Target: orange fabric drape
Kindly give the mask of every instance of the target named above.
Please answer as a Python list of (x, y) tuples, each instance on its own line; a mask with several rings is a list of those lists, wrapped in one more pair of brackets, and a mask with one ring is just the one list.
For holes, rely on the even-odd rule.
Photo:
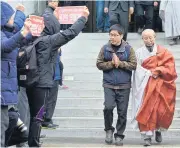
[(160, 76), (157, 78), (150, 77), (150, 78), (146, 87), (145, 90), (143, 101), (143, 103), (140, 109), (136, 118), (139, 124), (140, 131), (146, 131), (158, 129), (160, 127), (167, 129), (168, 129), (172, 122), (175, 108), (176, 88), (175, 81), (177, 77), (177, 74), (175, 68), (175, 64), (174, 59), (171, 53), (167, 50), (160, 46), (158, 46), (157, 49), (157, 55), (149, 58), (144, 61), (142, 65), (145, 68), (149, 70), (155, 70), (159, 72)]

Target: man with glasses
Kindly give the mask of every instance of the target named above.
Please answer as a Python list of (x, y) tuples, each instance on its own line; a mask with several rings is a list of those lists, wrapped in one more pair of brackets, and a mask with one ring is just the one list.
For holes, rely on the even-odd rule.
[(113, 110), (117, 105), (117, 110), (118, 118), (116, 126), (117, 134), (116, 132), (114, 136), (115, 138), (115, 144), (118, 145), (123, 145), (124, 133), (126, 127), (127, 117), (127, 113), (131, 84), (131, 80), (132, 70), (136, 70), (136, 60), (135, 53), (133, 49), (128, 43), (123, 40), (124, 30), (119, 24), (116, 24), (110, 27), (110, 42), (109, 42), (102, 47), (97, 59), (97, 67), (98, 69), (103, 71), (103, 83), (105, 100), (104, 103), (104, 118), (106, 135), (105, 142), (110, 145), (113, 141), (113, 133), (115, 129), (112, 125), (113, 121)]

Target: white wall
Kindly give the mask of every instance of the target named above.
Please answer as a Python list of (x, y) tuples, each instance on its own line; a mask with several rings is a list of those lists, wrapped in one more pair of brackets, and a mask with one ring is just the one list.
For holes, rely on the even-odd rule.
[(46, 7), (46, 1), (30, 0), (2, 0), (8, 3), (15, 9), (16, 5), (19, 3), (23, 4), (25, 7), (25, 14), (27, 15), (37, 12), (41, 14), (44, 10)]

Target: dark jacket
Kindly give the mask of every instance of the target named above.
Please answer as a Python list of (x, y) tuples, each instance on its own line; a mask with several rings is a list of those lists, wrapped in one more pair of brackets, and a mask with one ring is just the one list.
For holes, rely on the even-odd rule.
[(117, 9), (118, 7), (118, 5), (120, 5), (122, 10), (125, 11), (129, 11), (130, 6), (131, 7), (134, 7), (134, 1), (127, 1), (122, 0), (118, 1), (105, 1), (105, 6), (103, 7), (106, 7), (110, 10), (108, 11), (113, 11)]
[(39, 73), (40, 76), (39, 83), (36, 87), (44, 87), (49, 88), (53, 87), (54, 73), (55, 69), (54, 64), (57, 58), (58, 54), (58, 48), (62, 46), (77, 36), (84, 27), (84, 26), (86, 22), (87, 21), (85, 17), (81, 17), (68, 29), (62, 32), (58, 32), (57, 34), (44, 36), (40, 37), (43, 39), (36, 45), (37, 52), (37, 56)]
[[(14, 13), (13, 9), (6, 3), (2, 2), (1, 3), (1, 105), (7, 105), (16, 104), (17, 102), (17, 95), (18, 91), (17, 78), (16, 57), (17, 59), (18, 48), (17, 48), (20, 44), (20, 43), (23, 39), (23, 37), (20, 32), (15, 33), (22, 27), (23, 23), (22, 23), (25, 18), (24, 14), (23, 13), (19, 11), (17, 12), (19, 17), (18, 18), (16, 14), (15, 21), (14, 21), (18, 27), (14, 27), (17, 28), (15, 32), (13, 27), (14, 26), (6, 26), (7, 23), (10, 18)], [(16, 18), (20, 19), (22, 21), (16, 21)]]
[[(55, 34), (59, 32), (61, 28), (60, 24), (58, 20), (54, 15), (53, 12), (54, 14), (54, 8), (53, 8), (49, 6), (45, 9), (45, 10), (43, 15), (45, 24), (45, 29), (44, 29), (42, 34), (45, 36), (46, 35), (51, 35)], [(59, 60), (59, 55), (57, 55), (57, 57), (55, 61), (54, 62), (55, 71), (54, 72), (54, 80), (59, 80), (60, 78)], [(54, 57), (51, 58), (54, 59)]]
[[(137, 63), (134, 51), (130, 45), (124, 41), (122, 41), (122, 43), (119, 49), (115, 52), (112, 47), (110, 43), (104, 45), (99, 54), (98, 57), (96, 65), (99, 70), (103, 70), (103, 86), (106, 87), (114, 89), (123, 89), (130, 88), (131, 86), (131, 80), (132, 70), (135, 70), (136, 68)], [(115, 68), (115, 67), (112, 62), (112, 54), (114, 53), (117, 55), (121, 62), (118, 68)]]

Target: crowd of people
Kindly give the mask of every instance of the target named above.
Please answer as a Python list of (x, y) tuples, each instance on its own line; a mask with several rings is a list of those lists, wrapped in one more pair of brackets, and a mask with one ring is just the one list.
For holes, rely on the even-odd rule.
[[(104, 1), (99, 1), (98, 4), (104, 6), (98, 8), (104, 8), (104, 12), (110, 14), (106, 16), (106, 24), (102, 30), (109, 32), (109, 40), (101, 49), (98, 56), (96, 65), (98, 69), (103, 71), (104, 103), (104, 120), (106, 136), (105, 141), (108, 144), (112, 144), (115, 129), (112, 125), (113, 121), (113, 111), (116, 106), (118, 117), (116, 127), (115, 140), (115, 144), (119, 146), (123, 145), (124, 133), (126, 128), (128, 104), (130, 96), (130, 90), (132, 85), (132, 98), (133, 102), (132, 115), (132, 124), (139, 129), (144, 139), (144, 146), (150, 146), (155, 131), (156, 142), (162, 142), (161, 129), (168, 129), (172, 122), (175, 106), (176, 88), (175, 81), (177, 77), (173, 55), (166, 49), (162, 46), (157, 44), (155, 31), (151, 29), (153, 24), (152, 19), (152, 8), (160, 3), (148, 1), (148, 5), (144, 2), (122, 1)], [(59, 2), (55, 0), (49, 0), (47, 7), (41, 15), (37, 14), (32, 14), (44, 17), (44, 28), (40, 36), (32, 36), (31, 31), (32, 25), (29, 16), (25, 16), (24, 11), (24, 5), (18, 4), (15, 12), (9, 4), (5, 2), (1, 2), (1, 147), (14, 145), (21, 146), (28, 141), (29, 147), (40, 147), (41, 143), (40, 139), (41, 135), (41, 127), (50, 128), (56, 128), (59, 126), (54, 124), (52, 119), (56, 104), (59, 85), (62, 85), (62, 77), (63, 65), (60, 59), (61, 55), (61, 47), (77, 36), (83, 29), (88, 19), (89, 11), (87, 7), (85, 7), (81, 17), (71, 26), (67, 29), (63, 31), (54, 11), (58, 6)], [(134, 14), (134, 7), (138, 7), (139, 15), (137, 16), (141, 23), (145, 20), (143, 24), (139, 24), (139, 32), (141, 32), (144, 43), (143, 47), (135, 51), (132, 46), (126, 41), (128, 32), (129, 14)], [(166, 1), (166, 3), (161, 2), (160, 11), (161, 16), (165, 22), (165, 33), (167, 37), (173, 37), (173, 41), (177, 41), (179, 28), (177, 22), (171, 29), (169, 33), (166, 29), (169, 28), (168, 19), (170, 16), (172, 22), (178, 21), (176, 9), (175, 10), (176, 1)], [(25, 65), (25, 68), (30, 70), (31, 66), (27, 61), (17, 59), (29, 56), (30, 52), (26, 52), (28, 48), (35, 52), (32, 57), (36, 64), (36, 69), (29, 75), (18, 76), (20, 70), (19, 65)], [(19, 81), (22, 80), (31, 80), (32, 83), (23, 88)], [(27, 117), (29, 113), (30, 120), (27, 124)], [(99, 27), (101, 21), (97, 22)], [(172, 13), (168, 12), (173, 9)]]
[(152, 29), (156, 31), (164, 31), (165, 33), (165, 37), (169, 39), (169, 44), (172, 45), (177, 45), (180, 34), (180, 14), (177, 6), (180, 4), (180, 1), (167, 0), (157, 1), (143, 1), (139, 0), (133, 1), (107, 1), (101, 0), (103, 1), (96, 1), (96, 23), (97, 32), (108, 32), (110, 27), (114, 24), (120, 24), (124, 27), (125, 31), (124, 39), (125, 41), (127, 37), (128, 27), (131, 20), (132, 16), (134, 17), (135, 27), (136, 28), (138, 33), (140, 34), (146, 29)]

